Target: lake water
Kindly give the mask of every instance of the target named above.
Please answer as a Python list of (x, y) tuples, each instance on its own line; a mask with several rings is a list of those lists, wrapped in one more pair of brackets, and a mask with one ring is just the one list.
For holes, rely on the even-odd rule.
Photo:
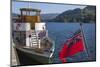
[[(69, 38), (71, 38), (75, 32), (79, 29), (80, 29), (80, 27), (79, 23), (61, 23), (49, 22), (51, 23), (46, 23), (49, 35), (49, 37), (51, 37), (55, 42), (55, 51), (53, 57), (53, 62), (56, 63), (61, 63), (60, 59), (59, 58), (59, 52), (62, 48), (63, 47), (63, 43)], [(95, 27), (96, 29), (95, 24), (96, 23), (83, 23), (82, 27), (83, 29), (85, 40), (87, 48), (88, 56), (91, 57), (87, 60), (87, 53), (84, 51), (77, 54), (71, 57), (68, 57), (66, 58), (68, 62), (75, 62), (82, 61), (86, 61), (91, 60), (92, 61), (96, 59), (96, 32)]]

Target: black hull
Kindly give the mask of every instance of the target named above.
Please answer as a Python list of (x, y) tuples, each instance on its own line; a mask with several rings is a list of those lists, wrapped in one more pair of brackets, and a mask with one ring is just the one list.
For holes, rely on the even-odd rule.
[(36, 65), (49, 64), (50, 62), (48, 61), (50, 61), (49, 57), (41, 56), (29, 53), (21, 50), (17, 48), (15, 48), (18, 55), (20, 65), (22, 66), (25, 65), (25, 66), (28, 65)]

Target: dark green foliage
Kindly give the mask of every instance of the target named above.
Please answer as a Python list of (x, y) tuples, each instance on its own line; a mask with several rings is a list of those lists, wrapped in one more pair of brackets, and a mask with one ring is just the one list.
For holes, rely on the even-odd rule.
[(69, 10), (62, 13), (52, 20), (55, 22), (80, 22), (89, 23), (96, 22), (96, 7), (94, 6), (88, 6), (83, 9), (81, 9), (77, 8), (73, 10)]

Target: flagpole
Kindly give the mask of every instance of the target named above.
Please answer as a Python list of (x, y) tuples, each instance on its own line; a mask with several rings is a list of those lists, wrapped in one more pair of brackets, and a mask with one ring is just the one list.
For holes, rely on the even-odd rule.
[[(90, 58), (87, 45), (86, 40), (84, 35), (83, 26), (82, 28), (83, 22), (81, 20), (80, 24), (80, 28), (82, 36), (83, 43), (85, 48), (85, 52), (86, 52), (88, 60)], [(81, 10), (81, 17), (83, 15)]]
[(89, 53), (87, 49), (88, 49), (87, 46), (86, 41), (83, 30), (82, 25), (82, 23), (80, 23), (81, 32), (82, 36), (83, 43), (85, 48), (85, 51), (87, 55), (87, 58), (89, 58)]

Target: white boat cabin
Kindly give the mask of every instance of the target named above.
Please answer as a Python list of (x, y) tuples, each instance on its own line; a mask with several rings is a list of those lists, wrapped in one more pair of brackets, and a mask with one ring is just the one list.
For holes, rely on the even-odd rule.
[(14, 23), (13, 26), (13, 37), (17, 44), (15, 45), (19, 44), (18, 45), (26, 47), (32, 47), (41, 48), (41, 47), (40, 43), (42, 38), (47, 37), (48, 37), (48, 30), (47, 32), (45, 23), (41, 22), (42, 23), (35, 23), (35, 30), (32, 30), (31, 27), (30, 23)]

